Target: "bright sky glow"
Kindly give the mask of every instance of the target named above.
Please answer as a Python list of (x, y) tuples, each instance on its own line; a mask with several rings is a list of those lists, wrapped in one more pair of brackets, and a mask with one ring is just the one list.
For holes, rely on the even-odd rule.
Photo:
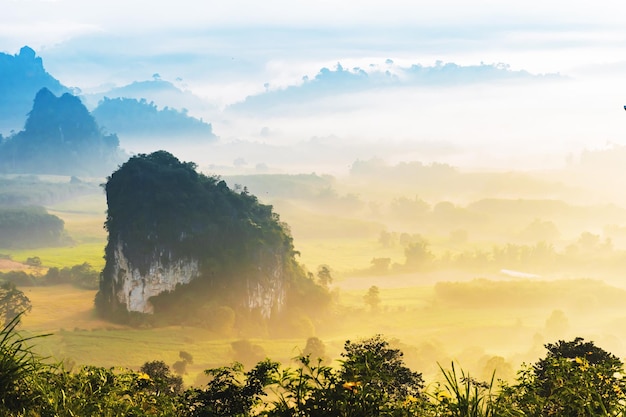
[[(570, 80), (556, 85), (510, 86), (493, 85), (422, 92), (414, 88), (331, 98), (312, 103), (298, 114), (245, 117), (232, 114), (203, 114), (221, 137), (236, 140), (260, 140), (258, 134), (263, 128), (276, 134), (271, 140), (281, 142), (336, 135), (349, 144), (365, 140), (431, 141), (469, 147), (473, 144), (493, 150), (493, 159), (508, 164), (509, 158), (535, 152), (559, 152), (626, 142), (626, 115), (619, 112), (626, 97), (626, 2), (613, 0), (596, 2), (531, 0), (522, 2), (444, 0), (440, 1), (296, 1), (290, 0), (201, 2), (193, 0), (164, 1), (78, 0), (0, 0), (0, 51), (14, 54), (24, 45), (30, 45), (43, 59), (47, 70), (65, 84), (90, 91), (147, 79), (157, 72), (166, 80), (181, 79), (187, 89), (222, 108), (248, 96), (299, 84), (305, 75), (313, 79), (322, 67), (333, 68), (339, 62), (346, 68), (360, 67), (371, 71), (385, 67), (385, 59), (392, 59), (395, 66), (433, 65), (438, 61), (467, 65), (504, 63), (514, 71), (525, 70), (535, 74), (558, 73)], [(467, 159), (458, 155), (450, 160)]]

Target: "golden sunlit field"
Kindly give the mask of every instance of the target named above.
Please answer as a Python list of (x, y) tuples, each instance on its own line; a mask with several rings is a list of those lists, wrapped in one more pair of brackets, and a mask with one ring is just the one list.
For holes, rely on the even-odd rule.
[[(317, 336), (325, 343), (328, 357), (338, 359), (346, 340), (382, 334), (403, 350), (407, 364), (430, 380), (438, 374), (438, 365), (455, 361), (480, 378), (488, 378), (496, 365), (499, 378), (511, 380), (522, 362), (532, 362), (543, 355), (543, 343), (581, 336), (622, 357), (626, 355), (626, 311), (622, 307), (626, 294), (620, 285), (622, 266), (626, 264), (622, 244), (620, 215), (626, 213), (616, 206), (587, 206), (548, 199), (508, 200), (471, 200), (454, 203), (432, 191), (427, 202), (409, 191), (410, 186), (368, 188), (347, 181), (331, 184), (346, 193), (320, 198), (315, 193), (301, 198), (269, 197), (267, 201), (290, 227), (300, 262), (313, 274), (321, 264), (329, 266), (333, 279), (331, 286), (337, 320), (313, 320), (314, 331), (305, 329), (289, 338), (261, 338), (253, 334), (231, 334), (228, 338), (201, 328), (176, 326), (149, 328), (135, 328), (106, 322), (95, 316), (93, 302), (96, 291), (80, 289), (70, 285), (22, 287), (34, 308), (23, 320), (22, 329), (30, 334), (52, 334), (35, 342), (37, 352), (70, 365), (120, 366), (136, 369), (149, 360), (162, 360), (171, 365), (182, 350), (194, 356), (185, 376), (186, 384), (200, 383), (203, 369), (259, 358), (243, 357), (232, 349), (231, 342), (246, 339), (262, 354), (285, 364), (301, 352), (308, 337)], [(37, 255), (43, 266), (26, 270), (42, 275), (48, 267), (69, 267), (87, 262), (99, 271), (104, 265), (103, 253), (106, 242), (104, 195), (88, 195), (48, 207), (48, 211), (64, 220), (71, 245), (30, 249), (0, 249), (0, 253), (10, 256), (14, 263), (7, 260), (6, 269), (27, 268), (19, 263)], [(379, 304), (375, 309), (363, 299), (373, 286), (378, 289)], [(265, 196), (262, 187), (253, 191)]]

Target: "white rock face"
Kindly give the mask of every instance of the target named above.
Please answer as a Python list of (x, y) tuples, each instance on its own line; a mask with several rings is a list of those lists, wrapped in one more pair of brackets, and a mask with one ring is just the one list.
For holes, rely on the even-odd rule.
[(267, 319), (271, 317), (273, 313), (280, 312), (286, 303), (286, 295), (285, 272), (283, 268), (283, 258), (284, 254), (274, 250), (266, 250), (264, 254), (259, 256), (259, 263), (256, 276), (247, 280), (247, 306), (250, 310), (259, 309), (262, 316)]
[[(114, 263), (112, 273), (116, 290), (115, 297), (120, 304), (125, 306), (128, 312), (136, 312), (148, 314), (154, 313), (154, 308), (149, 299), (162, 293), (175, 290), (177, 284), (188, 284), (199, 276), (199, 263), (197, 259), (188, 258), (170, 260), (165, 267), (161, 259), (172, 259), (168, 252), (154, 253), (147, 274), (142, 275), (141, 271), (125, 256), (123, 249), (123, 242), (118, 242), (114, 251)], [(276, 251), (266, 250), (263, 255), (259, 254), (259, 265), (254, 273), (246, 278), (246, 293), (241, 295), (241, 300), (244, 306), (251, 310), (258, 310), (263, 318), (269, 319), (273, 314), (281, 311), (286, 302), (287, 293), (285, 273), (283, 267), (283, 254)]]
[(269, 271), (263, 271), (259, 268), (259, 279), (254, 281), (249, 280), (247, 284), (247, 305), (250, 310), (256, 309), (260, 309), (261, 315), (266, 319), (270, 318), (273, 312), (280, 312), (285, 303), (286, 293), (284, 282), (284, 276), (281, 268), (277, 267)]
[(134, 267), (123, 253), (121, 242), (118, 242), (114, 254), (114, 265), (113, 276), (121, 285), (121, 289), (116, 293), (116, 297), (121, 304), (125, 305), (128, 311), (152, 314), (154, 309), (148, 298), (165, 292), (174, 290), (177, 284), (187, 284), (199, 275), (198, 261), (194, 259), (182, 259), (170, 262), (168, 266), (163, 266), (160, 256), (155, 256), (148, 272), (145, 276), (140, 273), (139, 269)]

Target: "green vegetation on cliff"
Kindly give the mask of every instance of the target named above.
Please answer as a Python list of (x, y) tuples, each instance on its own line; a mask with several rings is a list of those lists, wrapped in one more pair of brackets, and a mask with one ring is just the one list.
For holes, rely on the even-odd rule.
[[(199, 309), (214, 311), (216, 302), (236, 308), (246, 305), (250, 308), (250, 288), (258, 285), (280, 292), (283, 287), (281, 282), (278, 290), (273, 281), (285, 282), (285, 293), (292, 293), (291, 299), (301, 301), (297, 293), (312, 290), (323, 298), (323, 291), (318, 291), (295, 259), (296, 254), (289, 231), (269, 205), (262, 204), (246, 190), (235, 192), (217, 177), (206, 176), (197, 172), (193, 163), (180, 161), (168, 152), (160, 151), (148, 155), (142, 154), (133, 157), (109, 177), (105, 187), (108, 206), (106, 225), (109, 235), (105, 254), (106, 264), (96, 303), (100, 312), (107, 316), (126, 313), (118, 295), (122, 287), (129, 288), (117, 275), (121, 255), (145, 280), (149, 280), (155, 265), (166, 268), (179, 262), (198, 262), (199, 277), (171, 292), (166, 291), (150, 300), (156, 314), (165, 313), (174, 320), (189, 322)], [(289, 304), (288, 299), (270, 307), (279, 310)]]

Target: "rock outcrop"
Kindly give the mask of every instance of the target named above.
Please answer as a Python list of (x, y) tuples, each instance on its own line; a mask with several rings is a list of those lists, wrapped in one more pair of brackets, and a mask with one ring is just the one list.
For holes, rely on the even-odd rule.
[(175, 261), (171, 261), (165, 266), (161, 260), (161, 256), (154, 256), (147, 272), (143, 273), (127, 258), (123, 251), (123, 242), (118, 242), (113, 254), (113, 275), (115, 279), (115, 297), (119, 303), (125, 307), (127, 311), (152, 314), (155, 310), (149, 299), (165, 292), (175, 291), (177, 285), (188, 284), (199, 275), (198, 261), (194, 259), (179, 259)]
[(133, 157), (109, 177), (105, 186), (108, 206), (106, 226), (109, 234), (105, 255), (106, 262), (96, 303), (98, 310), (105, 316), (122, 321), (129, 313), (166, 314), (166, 310), (195, 310), (211, 305), (222, 305), (253, 312), (266, 319), (281, 312), (287, 303), (291, 285), (299, 279), (307, 279), (303, 269), (296, 263), (291, 237), (270, 206), (260, 204), (255, 197), (245, 192), (234, 192), (216, 177), (208, 177), (196, 172), (194, 164), (181, 162), (166, 151)]

